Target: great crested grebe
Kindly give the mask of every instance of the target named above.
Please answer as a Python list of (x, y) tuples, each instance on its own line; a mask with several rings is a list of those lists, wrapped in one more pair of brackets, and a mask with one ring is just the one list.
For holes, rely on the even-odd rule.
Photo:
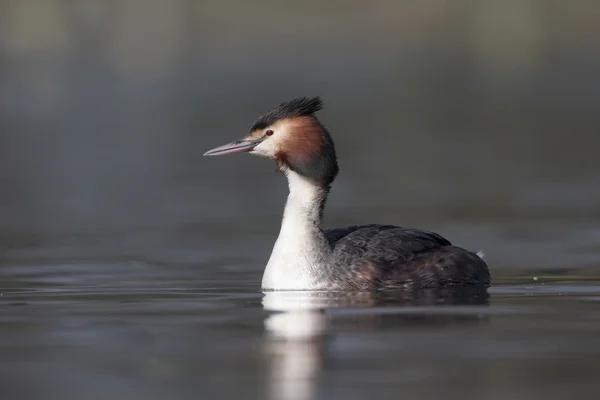
[(484, 260), (477, 254), (455, 246), (437, 233), (391, 225), (370, 224), (323, 230), (323, 211), (330, 187), (338, 172), (335, 148), (330, 133), (313, 114), (323, 108), (320, 97), (309, 98), (301, 97), (281, 104), (257, 119), (246, 137), (206, 152), (205, 157), (246, 152), (277, 160), (278, 169), (288, 178), (289, 194), (285, 208), (280, 232), (263, 275), (262, 290), (367, 290), (400, 288), (409, 286), (428, 287), (441, 287), (461, 285), (489, 286), (491, 282), (490, 272)]

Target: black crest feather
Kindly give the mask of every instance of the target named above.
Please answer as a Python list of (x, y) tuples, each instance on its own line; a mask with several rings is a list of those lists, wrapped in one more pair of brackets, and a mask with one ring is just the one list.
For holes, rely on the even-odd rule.
[(310, 98), (308, 97), (300, 97), (283, 103), (258, 118), (251, 127), (250, 132), (267, 128), (269, 126), (280, 120), (299, 116), (310, 115), (322, 109), (322, 101), (319, 96)]

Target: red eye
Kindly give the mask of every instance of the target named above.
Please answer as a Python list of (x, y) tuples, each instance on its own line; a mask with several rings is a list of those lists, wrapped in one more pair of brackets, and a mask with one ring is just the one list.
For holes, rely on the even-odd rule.
[(272, 130), (267, 130), (265, 133), (266, 136), (270, 136), (274, 134), (274, 131)]

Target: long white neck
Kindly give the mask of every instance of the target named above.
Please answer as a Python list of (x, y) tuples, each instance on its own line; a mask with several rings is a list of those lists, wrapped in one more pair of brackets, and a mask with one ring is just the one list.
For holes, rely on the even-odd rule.
[(290, 191), (285, 208), (280, 233), (274, 247), (263, 276), (262, 289), (281, 290), (312, 290), (325, 287), (321, 277), (328, 261), (331, 251), (322, 229), (322, 220), (323, 208), (327, 195), (327, 189), (321, 187), (291, 170), (287, 170), (286, 174)]

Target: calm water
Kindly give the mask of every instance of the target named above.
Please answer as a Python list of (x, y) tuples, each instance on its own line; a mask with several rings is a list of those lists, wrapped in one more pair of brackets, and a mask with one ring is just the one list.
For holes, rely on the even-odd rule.
[[(231, 233), (227, 238), (198, 229), (175, 231), (121, 232), (103, 236), (95, 235), (14, 238), (13, 247), (5, 252), (0, 270), (1, 292), (0, 306), (1, 390), (15, 398), (81, 399), (250, 398), (294, 399), (433, 398), (563, 398), (567, 395), (593, 399), (600, 394), (596, 367), (600, 361), (600, 279), (593, 268), (571, 266), (527, 269), (505, 267), (502, 253), (489, 255), (497, 284), (488, 293), (467, 291), (392, 293), (379, 297), (365, 293), (339, 295), (288, 293), (269, 293), (265, 296), (257, 290), (274, 231), (263, 236)], [(569, 258), (568, 244), (552, 255), (558, 263)], [(498, 239), (513, 229), (495, 229)], [(600, 257), (598, 248), (587, 256)], [(591, 232), (580, 228), (578, 237)], [(574, 229), (565, 236), (577, 236)]]

